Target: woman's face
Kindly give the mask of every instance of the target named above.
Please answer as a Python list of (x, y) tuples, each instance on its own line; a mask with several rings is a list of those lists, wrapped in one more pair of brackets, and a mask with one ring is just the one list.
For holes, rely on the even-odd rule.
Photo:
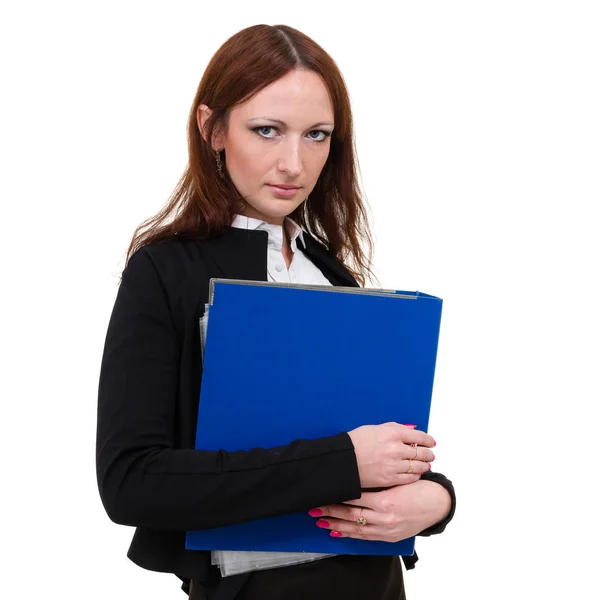
[[(334, 126), (333, 107), (326, 87), (320, 76), (312, 71), (296, 69), (290, 72), (255, 95), (247, 102), (232, 109), (226, 133), (215, 136), (213, 147), (220, 150), (224, 148), (226, 160), (224, 165), (235, 186), (246, 202), (245, 215), (261, 219), (273, 224), (282, 224), (285, 217), (294, 211), (308, 196), (314, 187), (327, 159), (330, 148), (330, 136)], [(200, 127), (210, 112), (203, 104), (198, 112)], [(294, 186), (299, 189), (286, 194), (272, 185)]]

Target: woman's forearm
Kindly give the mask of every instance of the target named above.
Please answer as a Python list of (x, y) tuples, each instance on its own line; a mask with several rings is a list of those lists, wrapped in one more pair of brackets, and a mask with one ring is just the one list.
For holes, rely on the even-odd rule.
[(452, 497), (447, 488), (436, 481), (427, 480), (421, 480), (410, 485), (419, 490), (418, 501), (421, 513), (423, 528), (419, 535), (430, 535), (437, 532), (432, 530), (439, 524), (447, 520), (453, 507)]

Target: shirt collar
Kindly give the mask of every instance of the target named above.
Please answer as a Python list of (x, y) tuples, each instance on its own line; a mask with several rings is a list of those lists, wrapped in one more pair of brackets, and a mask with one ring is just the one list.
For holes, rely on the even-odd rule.
[[(254, 230), (258, 229), (265, 230), (269, 233), (269, 245), (273, 246), (278, 250), (282, 250), (283, 234), (282, 226), (271, 224), (263, 220), (242, 215), (236, 214), (234, 218), (231, 226), (237, 228)], [(290, 236), (290, 246), (294, 252), (296, 249), (296, 238), (300, 237), (303, 247), (306, 247), (303, 231), (298, 224), (289, 217), (285, 217), (284, 224)]]

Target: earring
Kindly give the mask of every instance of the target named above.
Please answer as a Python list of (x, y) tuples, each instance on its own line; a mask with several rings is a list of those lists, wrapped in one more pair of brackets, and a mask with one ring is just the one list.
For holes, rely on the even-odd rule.
[(220, 156), (220, 151), (215, 150), (215, 158), (217, 167), (219, 174), (223, 179), (224, 175), (222, 168), (222, 162)]

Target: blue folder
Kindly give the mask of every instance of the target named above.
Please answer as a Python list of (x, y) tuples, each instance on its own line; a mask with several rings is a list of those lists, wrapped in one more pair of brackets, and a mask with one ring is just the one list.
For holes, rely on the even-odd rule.
[[(419, 429), (427, 432), (443, 300), (420, 292), (322, 286), (310, 286), (218, 279), (212, 279), (208, 309), (209, 319), (204, 343), (203, 370), (196, 439), (196, 449), (233, 451), (281, 446), (300, 438), (312, 439), (351, 430), (362, 425), (395, 422), (416, 424)], [(303, 512), (222, 527), (186, 532), (186, 548), (196, 550), (235, 550), (390, 555), (413, 555), (414, 537), (394, 543), (347, 538), (335, 539), (315, 525), (315, 519)]]

